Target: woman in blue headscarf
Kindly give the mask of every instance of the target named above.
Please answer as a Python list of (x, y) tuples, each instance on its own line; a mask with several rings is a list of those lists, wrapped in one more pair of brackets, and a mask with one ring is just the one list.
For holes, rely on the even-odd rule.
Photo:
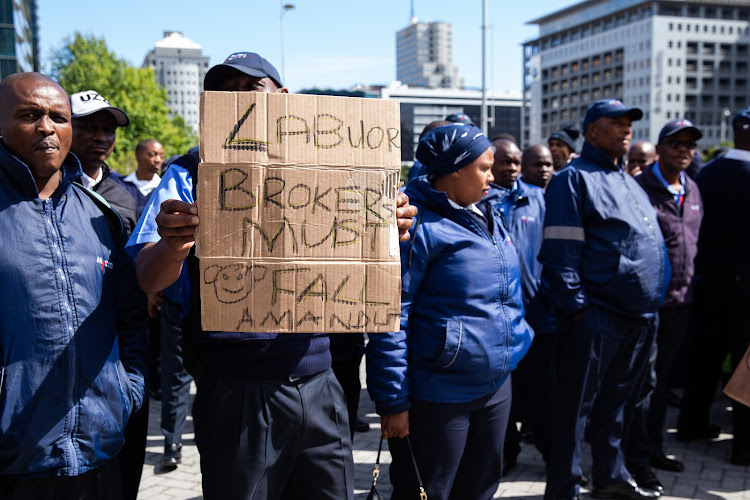
[(427, 175), (410, 181), (405, 191), (419, 212), (408, 242), (401, 245), (402, 274), (401, 331), (383, 334), (370, 334), (367, 349), (368, 389), (381, 417), (383, 438), (388, 438), (393, 461), (389, 472), (394, 489), (392, 499), (414, 499), (419, 487), (405, 438), (409, 434), (416, 459), (429, 499), (492, 499), (501, 476), (503, 445), (511, 401), (510, 373), (525, 352), (533, 333), (524, 319), (518, 258), (498, 213), (481, 199), (488, 193), (494, 156), (492, 146), (479, 128), (463, 124), (452, 124), (434, 129), (419, 142), (416, 157), (426, 168)]

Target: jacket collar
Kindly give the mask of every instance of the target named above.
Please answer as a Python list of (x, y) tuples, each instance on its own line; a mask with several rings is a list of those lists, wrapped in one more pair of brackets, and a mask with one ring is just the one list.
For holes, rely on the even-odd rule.
[(613, 163), (610, 156), (602, 150), (589, 144), (588, 142), (584, 142), (580, 157), (584, 159), (604, 168), (617, 171), (621, 170), (622, 166), (622, 157), (617, 159), (617, 163)]
[[(23, 193), (32, 197), (38, 197), (39, 192), (32, 174), (29, 168), (25, 163), (8, 151), (3, 142), (0, 139), (0, 168), (9, 181), (19, 193)], [(81, 176), (82, 172), (79, 160), (74, 154), (68, 153), (61, 168), (62, 176), (61, 182), (52, 197), (55, 199), (63, 195), (74, 180)]]

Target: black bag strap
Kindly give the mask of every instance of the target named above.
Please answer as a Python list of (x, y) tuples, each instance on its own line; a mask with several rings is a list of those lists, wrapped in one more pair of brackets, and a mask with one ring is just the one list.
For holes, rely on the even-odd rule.
[(412, 461), (419, 485), (420, 495), (420, 500), (427, 500), (427, 495), (424, 487), (422, 481), (412, 449), (409, 434), (406, 437), (409, 450)]

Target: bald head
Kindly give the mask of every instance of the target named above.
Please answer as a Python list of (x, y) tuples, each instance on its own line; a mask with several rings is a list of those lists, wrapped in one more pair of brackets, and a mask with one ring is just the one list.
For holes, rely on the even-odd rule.
[[(7, 76), (0, 84), (0, 135), (6, 148), (28, 166), (36, 181), (40, 196), (47, 194), (43, 187), (56, 188), (59, 178), (58, 173), (70, 149), (72, 132), (70, 104), (64, 90), (58, 84), (48, 77), (39, 73), (20, 73)], [(54, 186), (48, 183), (54, 181)]]
[(552, 159), (552, 155), (549, 148), (542, 144), (538, 144), (526, 148), (523, 152), (522, 156), (521, 171), (524, 181), (530, 184), (545, 188), (549, 182), (554, 172), (554, 168)]
[(496, 148), (492, 173), (495, 178), (495, 183), (508, 189), (512, 188), (520, 173), (521, 159), (521, 151), (514, 142), (506, 139), (500, 139), (492, 142), (492, 145)]
[(655, 145), (647, 141), (639, 141), (632, 145), (628, 153), (628, 157), (627, 170), (632, 176), (636, 176), (642, 172), (647, 166), (653, 164), (659, 159), (656, 150)]

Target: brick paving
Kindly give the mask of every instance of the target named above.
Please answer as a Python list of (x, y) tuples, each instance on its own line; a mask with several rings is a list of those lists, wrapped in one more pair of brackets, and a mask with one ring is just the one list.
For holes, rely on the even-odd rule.
[[(675, 440), (672, 429), (665, 441), (667, 452), (685, 463), (686, 469), (683, 473), (656, 472), (666, 489), (663, 499), (737, 500), (741, 499), (750, 500), (750, 467), (739, 467), (728, 463), (731, 435), (721, 434), (717, 440), (682, 443)], [(157, 466), (163, 450), (163, 438), (160, 431), (160, 403), (152, 398), (151, 403), (147, 453), (139, 495), (141, 500), (197, 500), (202, 498), (199, 456), (193, 440), (192, 421), (187, 422), (189, 433), (184, 436), (183, 462), (175, 471), (163, 472)], [(494, 498), (541, 500), (544, 490), (544, 461), (532, 445), (523, 445), (518, 464), (501, 483)], [(380, 432), (379, 419), (374, 412), (374, 406), (363, 388), (360, 414), (372, 429), (366, 433), (357, 433), (354, 439), (355, 481), (355, 499), (364, 500), (370, 488)], [(381, 473), (377, 488), (385, 498), (389, 498), (391, 491), (388, 475), (389, 456), (386, 445), (381, 458)], [(731, 413), (724, 408), (730, 403), (724, 397), (715, 408), (714, 421), (722, 425), (722, 429), (730, 429)], [(590, 453), (585, 450), (584, 470), (590, 471)], [(673, 424), (676, 419), (676, 410), (670, 408), (667, 421)], [(592, 498), (584, 488), (582, 499)]]

